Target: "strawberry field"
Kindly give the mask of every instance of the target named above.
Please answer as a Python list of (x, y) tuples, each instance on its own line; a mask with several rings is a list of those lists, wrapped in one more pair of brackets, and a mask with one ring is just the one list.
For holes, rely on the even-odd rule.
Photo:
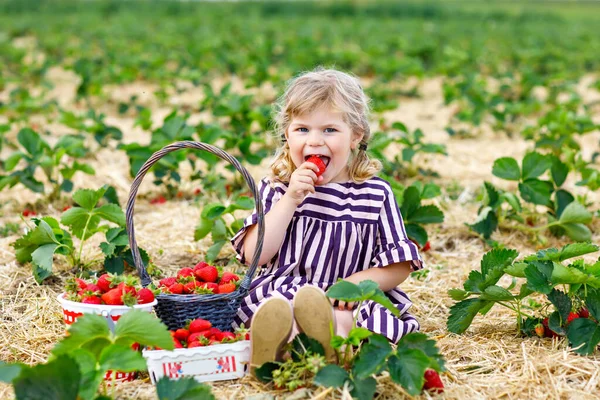
[[(589, 3), (472, 3), (320, 2), (34, 1), (0, 0), (0, 398), (76, 398), (174, 398), (184, 397), (228, 399), (375, 398), (597, 398), (600, 390), (600, 162), (600, 5)], [(237, 261), (230, 240), (255, 206), (248, 185), (230, 163), (208, 152), (185, 148), (166, 155), (152, 167), (138, 190), (133, 211), (135, 236), (154, 294), (142, 291), (127, 230), (126, 209), (134, 177), (153, 153), (174, 142), (193, 141), (214, 145), (236, 157), (257, 182), (266, 175), (279, 139), (272, 135), (271, 106), (292, 76), (320, 65), (357, 74), (372, 102), (370, 156), (382, 160), (381, 177), (391, 182), (410, 237), (421, 249), (426, 266), (401, 285), (411, 299), (422, 333), (392, 347), (361, 331), (337, 344), (361, 350), (344, 354), (345, 366), (324, 365), (311, 352), (288, 362), (264, 381), (248, 376), (238, 380), (201, 384), (180, 380), (185, 386), (154, 385), (134, 343), (167, 350), (174, 345), (166, 328), (145, 311), (126, 313), (111, 333), (104, 318), (85, 315), (65, 339), (65, 324), (59, 294), (72, 303), (143, 307), (160, 294), (235, 295), (248, 269)], [(246, 342), (246, 331), (229, 332), (213, 325), (181, 331), (169, 326), (184, 348)], [(384, 297), (368, 284), (333, 289), (329, 297), (359, 301)], [(110, 386), (102, 377), (111, 370), (140, 371), (135, 380)], [(440, 371), (444, 392), (422, 391), (424, 370)], [(293, 345), (313, 349), (310, 338), (299, 338)], [(26, 392), (38, 384), (50, 392)]]

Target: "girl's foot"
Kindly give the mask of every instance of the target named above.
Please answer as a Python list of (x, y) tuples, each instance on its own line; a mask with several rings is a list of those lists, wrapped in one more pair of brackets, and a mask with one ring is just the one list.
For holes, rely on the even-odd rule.
[(289, 302), (280, 298), (272, 297), (267, 299), (259, 306), (252, 319), (250, 328), (251, 338), (251, 351), (250, 370), (254, 375), (254, 370), (267, 362), (272, 362), (281, 359), (282, 353), (282, 347), (286, 344), (293, 325), (293, 319), (292, 310)]
[(293, 300), (294, 315), (299, 331), (304, 333), (308, 336), (315, 339), (321, 343), (325, 351), (325, 356), (328, 361), (332, 362), (336, 362), (336, 353), (331, 345), (332, 333), (335, 334), (335, 319), (332, 305), (322, 289), (315, 286), (304, 286), (298, 290)]

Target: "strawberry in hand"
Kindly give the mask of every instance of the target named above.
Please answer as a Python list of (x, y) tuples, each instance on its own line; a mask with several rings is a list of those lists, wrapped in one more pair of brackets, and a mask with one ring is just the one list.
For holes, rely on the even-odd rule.
[(322, 159), (320, 157), (316, 156), (310, 156), (306, 161), (314, 164), (318, 167), (319, 171), (316, 173), (317, 177), (321, 176), (326, 170), (326, 166)]

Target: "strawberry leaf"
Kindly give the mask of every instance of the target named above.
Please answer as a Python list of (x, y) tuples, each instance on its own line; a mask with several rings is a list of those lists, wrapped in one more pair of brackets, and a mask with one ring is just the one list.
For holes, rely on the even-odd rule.
[(34, 277), (39, 284), (45, 279), (49, 277), (52, 273), (53, 260), (54, 252), (58, 246), (55, 242), (50, 244), (46, 244), (39, 247), (31, 253), (32, 262), (34, 267), (33, 270)]
[(97, 339), (101, 339), (106, 343), (110, 342), (110, 331), (106, 319), (100, 315), (90, 314), (85, 314), (78, 318), (70, 327), (68, 331), (69, 335), (64, 338), (52, 348), (52, 353), (56, 356), (69, 353), (73, 350), (84, 346)]
[(393, 350), (389, 343), (388, 339), (378, 334), (370, 336), (368, 343), (364, 344), (361, 348), (357, 359), (354, 363), (352, 371), (353, 376), (359, 379), (363, 379), (379, 372), (383, 368), (388, 357), (392, 354)]
[(416, 241), (420, 246), (424, 246), (428, 240), (428, 235), (425, 229), (419, 225), (414, 223), (406, 222), (405, 227), (406, 231), (409, 238)]
[(0, 360), (0, 382), (11, 384), (14, 379), (18, 376), (23, 368), (28, 368), (24, 364), (18, 363), (13, 363), (9, 364), (4, 362)]
[(159, 400), (184, 400), (188, 399), (209, 400), (214, 400), (215, 398), (211, 391), (210, 386), (198, 382), (192, 377), (183, 377), (173, 380), (170, 379), (166, 376), (165, 376), (156, 382), (156, 392)]
[(138, 310), (132, 310), (121, 316), (118, 323), (115, 328), (115, 343), (126, 346), (130, 346), (136, 342), (147, 346), (160, 347), (166, 350), (170, 350), (174, 349), (174, 344), (167, 328), (159, 319), (149, 313)]
[(555, 308), (559, 313), (563, 321), (566, 321), (572, 308), (572, 303), (569, 297), (564, 292), (554, 289), (547, 295), (548, 300), (553, 304)]
[(130, 347), (114, 344), (105, 347), (100, 354), (99, 361), (101, 370), (105, 372), (109, 370), (116, 370), (125, 372), (129, 372), (143, 370), (147, 368), (145, 359), (140, 352), (134, 350)]
[(600, 246), (594, 244), (588, 243), (575, 243), (566, 245), (559, 251), (559, 259), (556, 261), (562, 261), (566, 260), (570, 258), (577, 257), (587, 254), (599, 251), (600, 250)]
[(112, 222), (117, 224), (121, 227), (124, 227), (126, 223), (125, 219), (125, 215), (122, 209), (118, 205), (114, 204), (107, 204), (100, 207), (94, 209), (94, 214), (107, 221)]
[(493, 175), (503, 179), (512, 180), (516, 181), (520, 180), (520, 170), (519, 166), (517, 162), (514, 158), (508, 157), (504, 157), (495, 160), (492, 170)]
[(108, 187), (106, 185), (97, 190), (87, 189), (81, 189), (76, 191), (73, 195), (73, 200), (82, 208), (89, 211), (93, 210), (98, 202), (104, 195)]
[(478, 312), (491, 304), (495, 303), (477, 298), (470, 299), (464, 300), (453, 305), (450, 309), (450, 314), (447, 321), (447, 327), (450, 332), (459, 334), (465, 332), (466, 330), (471, 324)]
[(553, 286), (551, 282), (551, 279), (553, 267), (552, 263), (547, 261), (531, 261), (525, 269), (525, 273), (527, 280), (527, 284), (530, 289), (545, 294), (549, 294), (551, 291)]
[(14, 391), (17, 399), (34, 399), (59, 400), (76, 399), (78, 396), (81, 374), (78, 364), (70, 357), (66, 355), (62, 355), (51, 361), (46, 364), (40, 364), (30, 368), (24, 367), (19, 376), (13, 380)]
[(593, 353), (600, 342), (600, 326), (596, 323), (589, 319), (579, 318), (571, 322), (567, 329), (567, 337), (575, 352), (582, 355), (588, 355)]
[(347, 380), (350, 378), (348, 372), (341, 367), (337, 365), (333, 364), (329, 364), (322, 368), (318, 372), (314, 378), (313, 382), (318, 385), (326, 387), (342, 388)]
[(464, 224), (484, 237), (484, 239), (489, 239), (492, 233), (497, 229), (498, 223), (498, 219), (494, 210), (490, 207), (484, 207), (479, 214), (477, 220), (472, 224)]
[(410, 349), (416, 349), (420, 350), (430, 358), (430, 365), (428, 366), (438, 371), (443, 371), (445, 368), (445, 361), (436, 344), (436, 341), (428, 338), (428, 337), (425, 333), (410, 333), (402, 337), (398, 343), (397, 350)]
[(543, 181), (536, 179), (529, 179), (519, 183), (518, 187), (522, 198), (526, 201), (535, 204), (547, 206), (551, 205), (550, 197), (553, 190), (553, 184), (547, 181)]
[(376, 391), (377, 382), (373, 377), (368, 377), (364, 379), (359, 379), (355, 378), (351, 380), (351, 386), (352, 388), (350, 393), (352, 397), (361, 400), (370, 400), (374, 398)]
[(436, 223), (440, 223), (444, 221), (444, 215), (442, 211), (438, 207), (434, 205), (426, 205), (418, 208), (411, 216), (409, 221), (414, 223), (425, 224)]
[(565, 208), (560, 217), (559, 222), (562, 224), (577, 224), (575, 223), (587, 224), (591, 222), (593, 218), (593, 214), (589, 211), (582, 205), (579, 202), (573, 201)]
[(499, 301), (510, 301), (514, 299), (514, 297), (509, 291), (502, 287), (494, 285), (486, 287), (482, 295), (479, 297), (484, 300)]
[(199, 223), (196, 227), (194, 233), (194, 241), (198, 241), (202, 239), (208, 235), (211, 231), (213, 224), (212, 220), (207, 219), (205, 218), (201, 218)]
[(538, 153), (534, 152), (530, 152), (523, 157), (522, 168), (522, 177), (523, 181), (530, 179), (539, 177), (552, 166), (552, 160), (548, 156)]
[(344, 280), (340, 280), (329, 288), (326, 293), (327, 297), (348, 302), (357, 302), (363, 300), (363, 294), (360, 288), (356, 285), (350, 282)]
[(414, 396), (420, 393), (424, 384), (424, 374), (426, 370), (430, 365), (430, 358), (420, 350), (415, 348), (409, 349), (403, 348), (397, 350), (397, 355), (391, 356), (388, 362), (388, 367), (391, 379), (402, 386), (409, 394)]

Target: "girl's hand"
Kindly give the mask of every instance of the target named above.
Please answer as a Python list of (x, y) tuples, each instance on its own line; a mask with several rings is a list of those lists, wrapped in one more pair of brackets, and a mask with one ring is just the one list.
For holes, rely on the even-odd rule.
[(314, 164), (310, 162), (304, 162), (292, 173), (287, 191), (285, 195), (297, 206), (302, 203), (305, 197), (310, 193), (315, 193), (314, 185), (324, 179), (321, 177), (317, 177), (316, 172), (318, 172), (318, 167)]
[[(339, 300), (339, 301), (335, 299), (330, 299), (331, 302), (335, 309), (337, 309), (340, 311), (351, 311), (355, 309), (357, 307), (358, 303), (354, 302), (346, 302)], [(337, 301), (337, 306), (336, 304)]]

